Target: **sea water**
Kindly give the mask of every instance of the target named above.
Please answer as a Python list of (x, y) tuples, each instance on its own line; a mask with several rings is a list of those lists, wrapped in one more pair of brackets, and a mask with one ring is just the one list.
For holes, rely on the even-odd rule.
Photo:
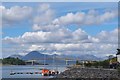
[(45, 77), (40, 74), (20, 74), (10, 75), (11, 72), (23, 72), (24, 73), (29, 72), (33, 72), (33, 73), (37, 72), (41, 72), (41, 69), (45, 68), (48, 69), (53, 70), (54, 69), (60, 71), (58, 72), (63, 72), (66, 68), (66, 66), (64, 65), (56, 65), (58, 66), (47, 65), (43, 66), (45, 65), (28, 65), (18, 66), (14, 65), (11, 65), (7, 66), (1, 66), (0, 71), (1, 73), (2, 71), (2, 78), (47, 78)]

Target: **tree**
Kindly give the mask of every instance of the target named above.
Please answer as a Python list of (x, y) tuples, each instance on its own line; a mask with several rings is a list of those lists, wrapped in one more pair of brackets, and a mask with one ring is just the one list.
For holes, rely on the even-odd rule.
[(90, 63), (84, 63), (85, 66), (90, 67), (92, 66), (92, 63), (88, 62)]
[(16, 65), (25, 65), (25, 61), (18, 59), (20, 58), (15, 58), (7, 57), (9, 58), (5, 58), (2, 60), (2, 64), (3, 64)]
[(77, 59), (76, 64), (76, 65), (80, 65), (79, 61)]

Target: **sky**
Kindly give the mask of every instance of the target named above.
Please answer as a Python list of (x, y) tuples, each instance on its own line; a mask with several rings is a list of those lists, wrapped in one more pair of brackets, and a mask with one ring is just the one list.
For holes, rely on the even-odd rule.
[(42, 52), (40, 53), (49, 54), (70, 55), (77, 55), (75, 56), (87, 54), (94, 55), (100, 57), (104, 57), (110, 55), (114, 55), (116, 54), (116, 50), (118, 47), (118, 3), (116, 2), (101, 2), (103, 3), (97, 2), (61, 2), (57, 3), (53, 2), (3, 2), (1, 6), (0, 7), (0, 12), (2, 12), (2, 57), (6, 57), (15, 54), (25, 55), (29, 52), (35, 50)]

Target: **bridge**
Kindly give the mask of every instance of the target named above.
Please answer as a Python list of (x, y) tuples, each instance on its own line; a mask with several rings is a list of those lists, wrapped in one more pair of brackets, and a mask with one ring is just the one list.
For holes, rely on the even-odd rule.
[(57, 60), (55, 59), (60, 60), (64, 60), (66, 63), (67, 66), (68, 64), (68, 62), (77, 61), (82, 61), (78, 59), (65, 58), (58, 58), (54, 59), (56, 58), (52, 59), (51, 57), (51, 59), (49, 58), (47, 59), (33, 59), (25, 61), (27, 63), (31, 63), (31, 65), (34, 65), (34, 62), (37, 62), (39, 60), (44, 60), (44, 65), (45, 63), (45, 61), (48, 60)]
[(35, 62), (37, 62), (37, 60), (28, 60), (24, 62), (27, 63), (31, 63), (31, 65), (34, 65)]

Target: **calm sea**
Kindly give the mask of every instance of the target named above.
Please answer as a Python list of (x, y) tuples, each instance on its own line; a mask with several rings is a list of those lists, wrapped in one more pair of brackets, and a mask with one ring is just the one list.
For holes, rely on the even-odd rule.
[(41, 65), (33, 65), (35, 66), (30, 65), (27, 65), (23, 66), (4, 66), (1, 68), (0, 69), (1, 70), (0, 73), (2, 70), (2, 78), (47, 78), (45, 77), (44, 77), (40, 74), (20, 74), (10, 75), (11, 70), (13, 72), (24, 72), (22, 73), (29, 72), (33, 72), (33, 73), (37, 72), (41, 72), (41, 69), (45, 68), (53, 70), (54, 69), (59, 70), (57, 71), (63, 72), (66, 68), (66, 66), (64, 65), (60, 65), (58, 66), (59, 65), (55, 66), (50, 65), (52, 66), (48, 65), (45, 66)]

